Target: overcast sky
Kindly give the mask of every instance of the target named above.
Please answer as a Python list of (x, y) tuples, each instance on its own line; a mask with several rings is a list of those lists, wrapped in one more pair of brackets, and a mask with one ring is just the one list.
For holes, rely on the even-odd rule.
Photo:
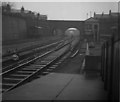
[(15, 2), (15, 7), (17, 8), (21, 8), (23, 5), (25, 9), (33, 11), (38, 12), (41, 14), (46, 14), (48, 17), (48, 19), (53, 20), (83, 20), (87, 19), (87, 14), (88, 12), (88, 17), (90, 17), (90, 10), (91, 12), (92, 17), (95, 10), (96, 13), (103, 13), (101, 12), (108, 13), (111, 8), (112, 12), (117, 12), (118, 10), (118, 3), (116, 2)]

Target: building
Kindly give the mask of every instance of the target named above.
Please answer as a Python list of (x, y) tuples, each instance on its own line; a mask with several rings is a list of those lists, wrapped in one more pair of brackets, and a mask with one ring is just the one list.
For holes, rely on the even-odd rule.
[(40, 15), (39, 20), (47, 20), (47, 15)]
[[(14, 9), (9, 6), (11, 5), (7, 5), (2, 7), (2, 39), (5, 43), (7, 41), (17, 40), (21, 40), (23, 39), (36, 37), (37, 39), (37, 37), (46, 36), (48, 35), (48, 24), (46, 23), (47, 21), (47, 15), (41, 15), (38, 13), (27, 10), (25, 10), (23, 6), (20, 11), (20, 9)], [(42, 27), (42, 29), (39, 29), (39, 27)]]
[(86, 37), (88, 41), (98, 41), (99, 39), (99, 21), (98, 20), (93, 18), (93, 17), (90, 18), (85, 21), (85, 37)]
[(99, 22), (100, 27), (98, 28), (100, 28), (99, 31), (101, 39), (104, 38), (102, 39), (110, 37), (112, 33), (111, 33), (114, 28), (118, 28), (118, 12), (111, 12), (111, 10), (109, 10), (109, 14), (103, 14), (105, 13), (99, 14), (94, 14), (94, 18), (100, 21)]
[(103, 14), (105, 13), (99, 14), (94, 13), (94, 17), (92, 17), (86, 20), (85, 23), (85, 33), (86, 37), (88, 35), (94, 36), (92, 37), (94, 41), (97, 41), (109, 39), (112, 35), (112, 30), (114, 29), (118, 29), (118, 14), (120, 13), (116, 12), (111, 12), (111, 10), (109, 10), (109, 14)]

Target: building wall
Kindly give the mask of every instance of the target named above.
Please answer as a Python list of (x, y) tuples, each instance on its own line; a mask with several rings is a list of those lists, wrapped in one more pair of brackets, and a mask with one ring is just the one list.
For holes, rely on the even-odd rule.
[(100, 30), (100, 35), (111, 35), (112, 33), (111, 34), (112, 28), (117, 27), (118, 27), (118, 13), (113, 13), (115, 12), (108, 14), (103, 15), (105, 14), (102, 15), (101, 13), (101, 16), (97, 17), (99, 18), (96, 17), (97, 15), (95, 16), (95, 20), (96, 18), (99, 22), (100, 27), (99, 32)]
[[(92, 35), (96, 35), (92, 26), (94, 26), (95, 21), (94, 23), (95, 20), (97, 24), (98, 22), (99, 27), (97, 35), (99, 35), (97, 37), (98, 41), (103, 40), (109, 39), (110, 38), (112, 34), (112, 30), (113, 28), (117, 28), (118, 26), (118, 14), (116, 13), (113, 13), (109, 14), (104, 14), (106, 15), (102, 14), (100, 14), (102, 15), (98, 14), (92, 18), (87, 19), (85, 22), (85, 35)], [(90, 23), (91, 26), (90, 27), (88, 26)], [(89, 36), (87, 37), (90, 38)], [(95, 39), (95, 36), (94, 37)]]
[(2, 41), (6, 41), (13, 40), (22, 39), (26, 37), (27, 29), (26, 25), (26, 21), (24, 19), (17, 17), (5, 15), (3, 15), (2, 18)]
[[(41, 20), (29, 18), (26, 18), (27, 26), (27, 36), (28, 38), (35, 37), (35, 38), (38, 37), (49, 36), (53, 35), (50, 33), (50, 28), (49, 24), (47, 20)], [(38, 28), (38, 29), (37, 30), (37, 28)], [(40, 28), (42, 29), (39, 29)]]
[(50, 32), (50, 26), (47, 20), (40, 20), (38, 23), (39, 26), (42, 27), (40, 31), (40, 33), (41, 31), (40, 36), (52, 36), (52, 34)]
[(112, 26), (110, 20), (106, 19), (102, 19), (104, 20), (99, 20), (100, 30), (99, 30), (101, 35), (110, 35), (111, 33), (111, 28)]
[(109, 36), (112, 36), (112, 30), (115, 26), (117, 29), (118, 25), (118, 18), (117, 17), (115, 18), (101, 19), (99, 21), (100, 28), (99, 26), (100, 30), (99, 28), (100, 35), (100, 39), (103, 40), (107, 40), (111, 37)]

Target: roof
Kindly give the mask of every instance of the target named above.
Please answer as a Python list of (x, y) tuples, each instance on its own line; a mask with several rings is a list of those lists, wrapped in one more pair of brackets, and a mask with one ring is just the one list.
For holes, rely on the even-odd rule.
[(107, 14), (102, 14), (104, 15), (100, 14), (97, 14), (93, 17), (98, 18), (108, 18), (111, 17)]
[(98, 22), (98, 20), (92, 17), (90, 19), (89, 17), (86, 21), (85, 19), (85, 22)]
[(113, 13), (107, 14), (95, 14), (94, 18), (100, 19), (105, 18), (103, 19), (113, 17), (118, 17), (118, 14), (120, 13), (114, 12)]

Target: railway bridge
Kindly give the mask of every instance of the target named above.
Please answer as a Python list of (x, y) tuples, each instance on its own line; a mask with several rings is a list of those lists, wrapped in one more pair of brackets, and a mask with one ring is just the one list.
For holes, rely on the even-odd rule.
[(80, 31), (81, 35), (81, 37), (84, 33), (84, 21), (73, 21), (69, 20), (71, 21), (67, 20), (49, 20), (45, 21), (42, 21), (38, 22), (38, 26), (43, 26), (47, 27), (50, 31), (49, 33), (56, 35), (54, 34), (62, 35), (60, 34), (64, 35), (64, 31), (65, 33), (66, 29), (71, 28), (76, 28)]
[(80, 31), (81, 35), (81, 38), (84, 33), (84, 21), (73, 21), (69, 20), (71, 21), (67, 20), (47, 20), (49, 21), (45, 21), (47, 22), (49, 27), (50, 27), (52, 33), (55, 34), (55, 33), (58, 34), (65, 34), (63, 33), (67, 30), (65, 29), (72, 28), (76, 28)]

